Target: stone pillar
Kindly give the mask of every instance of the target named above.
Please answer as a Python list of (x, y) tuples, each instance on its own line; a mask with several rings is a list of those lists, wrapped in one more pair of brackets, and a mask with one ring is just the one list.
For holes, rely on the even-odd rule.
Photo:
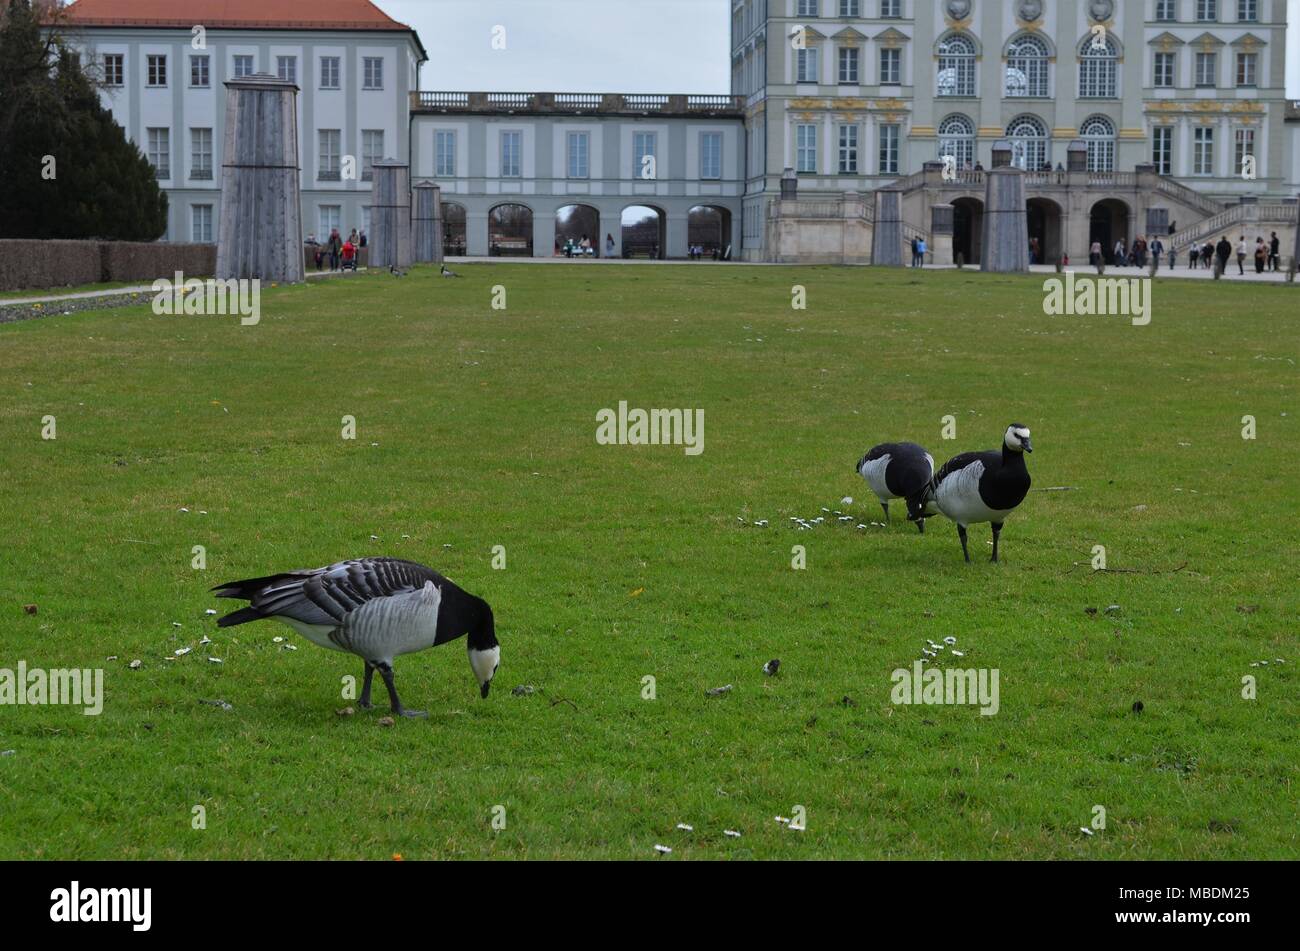
[(414, 202), (413, 213), (414, 239), (413, 255), (415, 262), (432, 263), (442, 263), (444, 254), (443, 241), (443, 220), (440, 187), (431, 182), (421, 181), (413, 187)]
[(488, 211), (475, 211), (472, 207), (467, 208), (466, 219), (466, 256), (485, 257), (490, 254)]
[(872, 266), (903, 267), (902, 196), (901, 189), (891, 187), (875, 191), (875, 218), (872, 245)]
[(369, 268), (408, 267), (412, 262), (411, 219), (411, 200), (408, 164), (389, 159), (373, 162), (372, 177), (371, 232), (369, 236)]
[(1017, 168), (1009, 166), (991, 170), (985, 175), (986, 193), (982, 232), (981, 271), (1000, 273), (1026, 273), (1029, 269), (1027, 219), (1025, 199), (1024, 172)]
[(954, 209), (951, 204), (936, 204), (931, 207), (930, 250), (932, 254), (932, 263), (936, 265), (953, 265), (953, 243)]
[(1292, 275), (1300, 266), (1300, 202), (1297, 205), (1297, 225), (1292, 260), (1289, 271)]
[(259, 74), (226, 81), (226, 126), (222, 172), (221, 211), (215, 276), (219, 279), (253, 279), (289, 283), (305, 280), (301, 209), (296, 100), (298, 85), (269, 75)]

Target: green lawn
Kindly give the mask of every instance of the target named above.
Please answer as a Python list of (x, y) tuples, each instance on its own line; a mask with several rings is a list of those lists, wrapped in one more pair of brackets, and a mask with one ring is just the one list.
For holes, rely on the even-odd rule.
[[(1300, 853), (1296, 383), (1298, 289), (1157, 282), (1152, 321), (1043, 315), (1042, 279), (861, 269), (574, 265), (463, 265), (459, 281), (425, 269), (265, 290), (258, 326), (223, 317), (156, 317), (144, 306), (0, 326), (0, 443), (3, 447), (0, 667), (105, 667), (103, 715), (66, 707), (0, 706), (0, 798), (0, 858), (645, 858), (662, 842), (679, 858), (1286, 858)], [(215, 583), (370, 553), (407, 557), (433, 566), (493, 604), (503, 656), (492, 696), (480, 701), (461, 641), (396, 662), (402, 699), (431, 717), (380, 726), (387, 706), (341, 718), (341, 678), (362, 673), (359, 659), (319, 649), (272, 621), (220, 631), (204, 609), (237, 607), (206, 593)], [(961, 450), (994, 448), (1012, 420), (1033, 428), (1035, 489), (1006, 525), (1000, 565), (987, 562), (989, 526), (971, 527), (974, 564), (964, 565), (952, 523), (860, 529), (831, 520), (808, 532), (790, 526), (852, 495), (855, 524), (881, 518), (853, 465), (875, 441), (913, 438), (941, 461)], [(969, 666), (1000, 671), (1000, 710), (891, 704), (891, 672), (951, 634)], [(703, 408), (706, 448), (597, 445), (595, 413), (622, 400), (637, 408)], [(804, 833), (772, 821), (805, 807)], [(1095, 804), (1106, 808), (1106, 829), (1085, 837)], [(1086, 564), (1103, 544), (1112, 570), (1097, 574)], [(791, 310), (793, 283), (807, 287), (807, 310)], [(807, 547), (807, 570), (791, 570), (792, 545)], [(490, 308), (493, 284), (506, 287), (508, 309)], [(57, 440), (40, 439), (44, 415), (57, 417)], [(357, 439), (340, 438), (342, 416), (356, 416)], [(957, 417), (957, 440), (939, 437), (946, 414)], [(1257, 418), (1258, 439), (1242, 440), (1244, 414)], [(206, 546), (207, 570), (191, 568), (194, 545)], [(191, 829), (193, 806), (206, 807), (206, 830)], [(494, 545), (506, 546), (506, 570), (491, 568)], [(1257, 677), (1257, 699), (1241, 698), (1246, 674)], [(644, 676), (656, 677), (656, 700), (642, 699)]]

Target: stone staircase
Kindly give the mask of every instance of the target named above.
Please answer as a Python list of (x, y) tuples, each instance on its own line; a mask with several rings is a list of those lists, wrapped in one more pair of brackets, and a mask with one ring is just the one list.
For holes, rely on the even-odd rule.
[[(1293, 234), (1297, 217), (1297, 204), (1247, 203), (1226, 208), (1190, 227), (1177, 232), (1168, 240), (1172, 247), (1180, 251), (1193, 243), (1204, 244), (1207, 240), (1214, 241), (1226, 233), (1235, 246), (1237, 239), (1245, 231), (1266, 231), (1281, 230), (1280, 235), (1285, 249), (1289, 242), (1287, 235)], [(1253, 242), (1255, 234), (1247, 234), (1247, 239)]]

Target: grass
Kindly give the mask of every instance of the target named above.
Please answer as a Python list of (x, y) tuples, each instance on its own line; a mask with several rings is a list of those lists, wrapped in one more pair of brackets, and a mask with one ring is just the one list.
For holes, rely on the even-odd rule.
[[(457, 282), (425, 269), (264, 291), (262, 321), (154, 316), (146, 306), (0, 326), (0, 442), (5, 448), (0, 667), (105, 667), (103, 715), (66, 707), (0, 707), (0, 854), (3, 858), (653, 858), (656, 842), (674, 846), (673, 858), (1283, 858), (1297, 855), (1297, 806), (1296, 301), (1293, 289), (1157, 282), (1149, 327), (1120, 318), (1043, 316), (1041, 279), (947, 272), (693, 266), (463, 266)], [(217, 582), (380, 552), (431, 564), (494, 605), (503, 652), (492, 697), (479, 700), (462, 641), (397, 661), (398, 689), (430, 719), (379, 726), (384, 709), (342, 718), (341, 678), (362, 673), (358, 659), (318, 649), (272, 621), (218, 631), (207, 589)], [(971, 528), (974, 564), (964, 565), (952, 525), (791, 528), (850, 494), (856, 522), (880, 519), (853, 464), (877, 440), (915, 438), (937, 457), (995, 445), (1011, 420), (1033, 427), (1035, 488), (1006, 525), (1001, 564), (988, 563), (988, 526)], [(1000, 708), (892, 705), (890, 673), (951, 634), (971, 666), (1000, 671)], [(595, 413), (618, 405), (705, 409), (705, 448), (596, 445)], [(805, 833), (772, 822), (804, 805)], [(1104, 544), (1112, 573), (1080, 567)], [(164, 657), (207, 634), (214, 643), (173, 661)], [(1084, 837), (1095, 804), (1106, 808), (1106, 829)], [(793, 283), (807, 287), (808, 310), (791, 310)], [(791, 570), (792, 545), (807, 547), (807, 570)], [(57, 417), (57, 440), (39, 438), (44, 415)], [(1244, 414), (1257, 417), (1258, 439), (1241, 439)], [(493, 285), (507, 289), (507, 310), (490, 309)], [(340, 438), (342, 416), (356, 416), (357, 439)], [(946, 414), (957, 418), (957, 440), (939, 438)], [(492, 570), (492, 546), (506, 546), (506, 570)], [(1257, 677), (1258, 699), (1241, 699), (1246, 674)], [(194, 545), (206, 546), (207, 570), (191, 568)], [(206, 807), (206, 830), (191, 829), (193, 806)], [(641, 699), (645, 675), (656, 677), (656, 700)], [(775, 679), (759, 669), (772, 656), (783, 662)]]

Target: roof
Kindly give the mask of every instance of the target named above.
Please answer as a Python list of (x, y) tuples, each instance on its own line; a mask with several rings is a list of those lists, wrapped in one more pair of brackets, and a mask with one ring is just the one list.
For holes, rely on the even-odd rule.
[(73, 27), (191, 28), (197, 24), (209, 29), (267, 29), (345, 31), (367, 30), (410, 32), (424, 56), (424, 48), (413, 28), (390, 17), (370, 0), (219, 0), (76, 0), (62, 11), (64, 20)]

